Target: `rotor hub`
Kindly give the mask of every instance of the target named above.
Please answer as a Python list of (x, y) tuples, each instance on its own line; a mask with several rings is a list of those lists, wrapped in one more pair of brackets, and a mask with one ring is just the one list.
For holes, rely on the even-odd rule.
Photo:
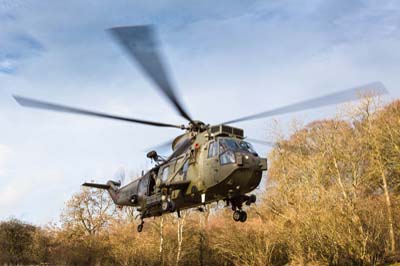
[(189, 121), (189, 125), (187, 129), (190, 131), (201, 131), (199, 132), (206, 130), (207, 126), (205, 123), (199, 120), (194, 120), (190, 122)]

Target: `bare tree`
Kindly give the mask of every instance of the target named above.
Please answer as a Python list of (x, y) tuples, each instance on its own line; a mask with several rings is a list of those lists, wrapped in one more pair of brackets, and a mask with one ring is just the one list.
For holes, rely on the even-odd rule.
[(178, 266), (181, 259), (182, 252), (183, 236), (184, 228), (186, 220), (186, 216), (187, 217), (189, 212), (186, 210), (182, 211), (181, 212), (180, 218), (177, 219), (177, 245), (176, 262), (176, 266)]
[(106, 191), (94, 189), (82, 188), (81, 191), (73, 195), (71, 199), (66, 204), (66, 206), (61, 216), (61, 218), (63, 225), (69, 228), (74, 228), (85, 232), (90, 235), (94, 235), (105, 227), (111, 220), (116, 211), (113, 203)]
[(160, 227), (159, 225), (160, 231), (160, 243), (159, 247), (160, 261), (162, 266), (164, 266), (164, 216), (161, 216), (160, 221)]

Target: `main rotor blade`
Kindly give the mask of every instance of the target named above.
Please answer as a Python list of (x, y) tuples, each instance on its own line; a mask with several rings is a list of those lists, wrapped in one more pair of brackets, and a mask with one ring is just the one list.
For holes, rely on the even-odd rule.
[(112, 35), (125, 50), (130, 57), (136, 61), (146, 75), (156, 84), (158, 88), (168, 99), (173, 105), (180, 115), (192, 123), (192, 119), (181, 103), (178, 99), (175, 91), (170, 82), (165, 68), (163, 64), (155, 37), (154, 28), (149, 25), (144, 25), (142, 26), (135, 26), (117, 27), (109, 29)]
[(161, 127), (165, 127), (182, 128), (182, 126), (151, 121), (138, 119), (119, 116), (104, 113), (82, 109), (43, 101), (33, 99), (20, 96), (13, 95), (14, 98), (21, 106), (33, 108), (49, 110), (59, 112), (70, 113), (98, 117), (124, 121), (155, 126)]
[(247, 138), (243, 139), (249, 142), (256, 143), (263, 145), (270, 146), (275, 146), (276, 144), (276, 142), (273, 142), (267, 141), (251, 138), (245, 137)]
[(256, 119), (300, 111), (310, 109), (316, 108), (329, 105), (337, 104), (358, 99), (362, 96), (369, 93), (373, 93), (372, 96), (382, 95), (387, 93), (385, 86), (380, 82), (374, 82), (365, 85), (349, 89), (334, 93), (300, 102), (271, 110), (252, 115), (247, 116), (225, 122), (223, 124), (227, 124)]

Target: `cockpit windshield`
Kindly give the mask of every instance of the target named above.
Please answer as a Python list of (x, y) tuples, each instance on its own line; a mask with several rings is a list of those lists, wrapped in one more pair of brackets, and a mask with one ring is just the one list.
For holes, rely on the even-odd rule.
[(231, 151), (235, 152), (239, 150), (239, 147), (237, 142), (233, 139), (224, 138), (220, 138), (219, 143), (220, 144), (219, 147), (220, 151), (218, 152), (221, 154), (228, 150)]
[[(250, 153), (256, 156), (258, 156), (257, 154), (251, 145), (251, 144), (245, 141), (239, 139), (229, 138), (219, 138), (219, 160), (221, 165), (236, 163), (236, 157), (235, 153), (238, 152)], [(211, 142), (214, 143), (216, 142)]]
[(229, 138), (220, 138), (219, 141), (219, 153), (221, 154), (229, 150), (230, 151), (236, 152), (238, 151), (242, 151), (254, 154), (258, 154), (256, 152), (250, 143), (246, 142), (246, 141)]

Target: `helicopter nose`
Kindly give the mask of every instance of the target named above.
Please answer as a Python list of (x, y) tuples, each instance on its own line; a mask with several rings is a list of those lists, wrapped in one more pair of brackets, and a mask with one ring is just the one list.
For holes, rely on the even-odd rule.
[(248, 193), (254, 189), (258, 186), (261, 180), (262, 176), (262, 171), (266, 169), (267, 162), (265, 158), (261, 158), (252, 154), (246, 153), (236, 153), (236, 169), (230, 176), (230, 184), (235, 188), (231, 191), (235, 191), (240, 194)]
[(240, 153), (236, 154), (237, 161), (237, 165), (240, 167), (244, 167), (249, 168), (255, 170), (259, 170), (263, 171), (267, 170), (267, 159), (265, 158), (261, 158), (255, 155), (244, 153)]

